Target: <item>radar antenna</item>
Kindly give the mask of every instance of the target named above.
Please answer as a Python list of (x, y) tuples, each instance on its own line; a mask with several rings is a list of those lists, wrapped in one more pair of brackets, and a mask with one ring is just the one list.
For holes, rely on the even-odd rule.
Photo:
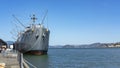
[(34, 24), (37, 19), (35, 16), (36, 15), (34, 13), (32, 17), (31, 18), (31, 19), (33, 22)]

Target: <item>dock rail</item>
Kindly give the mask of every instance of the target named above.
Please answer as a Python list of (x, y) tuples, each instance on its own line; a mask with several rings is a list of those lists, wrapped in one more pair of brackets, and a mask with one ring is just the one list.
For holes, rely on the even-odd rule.
[[(26, 59), (23, 58), (23, 53), (18, 52), (18, 57), (19, 59), (18, 60), (19, 60), (20, 68), (30, 68), (30, 66), (33, 68), (38, 68), (26, 60)], [(29, 66), (29, 65), (31, 65)]]

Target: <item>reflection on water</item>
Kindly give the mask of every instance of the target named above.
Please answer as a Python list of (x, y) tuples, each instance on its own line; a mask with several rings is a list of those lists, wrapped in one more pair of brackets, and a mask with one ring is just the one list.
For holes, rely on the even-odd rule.
[[(24, 54), (24, 58), (29, 62), (38, 68), (48, 68), (49, 65), (48, 64), (49, 61), (47, 60), (49, 59), (48, 55), (37, 56), (35, 55), (28, 55)], [(30, 68), (33, 68), (31, 65)]]

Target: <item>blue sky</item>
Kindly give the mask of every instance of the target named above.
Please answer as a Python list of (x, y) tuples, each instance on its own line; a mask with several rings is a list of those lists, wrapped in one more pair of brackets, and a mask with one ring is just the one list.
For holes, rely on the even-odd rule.
[(47, 19), (46, 17), (44, 25), (47, 26), (46, 24), (48, 23), (48, 28), (49, 28), (51, 32), (50, 37), (50, 45), (54, 45), (73, 44), (87, 44), (97, 42), (107, 43), (116, 42), (120, 42), (120, 26), (119, 28), (120, 22), (120, 1), (118, 0), (0, 0), (0, 38), (1, 38), (6, 41), (11, 40), (15, 40), (11, 37), (13, 36), (10, 32), (17, 29), (22, 29), (19, 27), (16, 28), (14, 24), (11, 24), (18, 22), (12, 17), (13, 13), (26, 27), (30, 20), (30, 15), (35, 14), (36, 14), (37, 19), (38, 17), (37, 23), (40, 23), (41, 20), (44, 15), (46, 10), (48, 10)]

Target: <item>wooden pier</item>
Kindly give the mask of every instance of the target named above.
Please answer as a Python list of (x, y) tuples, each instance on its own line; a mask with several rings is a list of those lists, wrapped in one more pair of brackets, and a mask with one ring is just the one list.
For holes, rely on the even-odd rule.
[(20, 68), (19, 65), (19, 63), (17, 59), (17, 55), (16, 57), (15, 54), (9, 54), (5, 56), (4, 55), (0, 53), (0, 68)]
[[(15, 53), (16, 52), (8, 52), (10, 51), (6, 52), (4, 50), (1, 54), (0, 52), (0, 68), (31, 68), (28, 66), (30, 65), (31, 66), (34, 68), (38, 68), (23, 58), (23, 54), (19, 52)], [(29, 65), (28, 65), (28, 64), (29, 64)]]

